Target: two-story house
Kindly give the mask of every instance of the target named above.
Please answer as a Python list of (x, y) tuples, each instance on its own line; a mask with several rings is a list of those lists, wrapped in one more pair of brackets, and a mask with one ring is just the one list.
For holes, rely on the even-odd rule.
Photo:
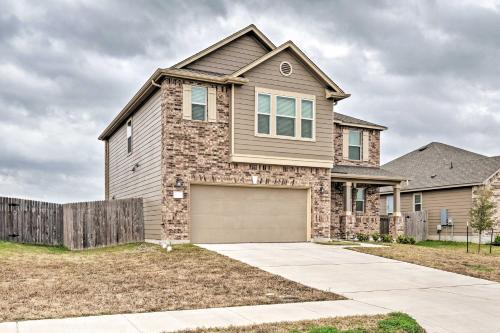
[[(401, 179), (379, 169), (379, 134), (384, 127), (334, 113), (334, 104), (349, 96), (305, 55), (293, 42), (289, 41), (277, 47), (252, 24), (171, 67), (157, 70), (98, 138), (105, 142), (105, 198), (143, 197), (146, 239), (202, 243), (219, 242), (286, 242), (337, 237), (344, 230), (377, 231), (378, 194), (377, 187), (391, 185), (397, 186)], [(397, 208), (397, 194), (394, 200)]]

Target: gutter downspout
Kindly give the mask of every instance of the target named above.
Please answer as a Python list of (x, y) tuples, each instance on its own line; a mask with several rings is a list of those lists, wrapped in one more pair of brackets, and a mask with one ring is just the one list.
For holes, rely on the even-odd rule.
[(151, 81), (151, 83), (152, 85), (157, 87), (160, 88), (161, 88), (161, 85), (157, 84), (154, 80), (153, 78)]

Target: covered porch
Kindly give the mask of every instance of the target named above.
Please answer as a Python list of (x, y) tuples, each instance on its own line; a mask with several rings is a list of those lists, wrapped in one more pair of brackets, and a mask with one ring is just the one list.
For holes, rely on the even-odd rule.
[[(335, 166), (332, 170), (331, 180), (332, 184), (331, 209), (331, 237), (339, 239), (350, 239), (355, 238), (358, 233), (368, 234), (379, 233), (389, 233), (394, 237), (401, 233), (403, 226), (401, 215), (400, 197), (401, 183), (404, 179), (385, 170), (375, 167), (345, 166)], [(389, 216), (382, 217), (388, 220), (388, 227), (384, 230), (381, 226), (380, 204), (379, 188), (390, 186), (393, 188), (393, 213)]]

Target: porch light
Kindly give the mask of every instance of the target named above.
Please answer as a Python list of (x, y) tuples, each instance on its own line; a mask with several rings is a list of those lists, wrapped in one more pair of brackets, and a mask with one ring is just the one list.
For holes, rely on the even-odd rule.
[(320, 194), (324, 194), (325, 192), (324, 186), (322, 185), (321, 185), (319, 190)]
[(182, 180), (183, 179), (177, 178), (175, 183), (175, 187), (177, 187), (178, 188), (183, 186), (184, 184)]

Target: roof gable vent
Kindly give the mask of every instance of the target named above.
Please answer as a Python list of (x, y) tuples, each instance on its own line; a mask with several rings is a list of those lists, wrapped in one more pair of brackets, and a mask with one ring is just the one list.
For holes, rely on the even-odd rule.
[(289, 62), (283, 61), (285, 62), (281, 62), (280, 66), (280, 70), (281, 74), (285, 76), (289, 76), (292, 74), (293, 70), (292, 66)]

